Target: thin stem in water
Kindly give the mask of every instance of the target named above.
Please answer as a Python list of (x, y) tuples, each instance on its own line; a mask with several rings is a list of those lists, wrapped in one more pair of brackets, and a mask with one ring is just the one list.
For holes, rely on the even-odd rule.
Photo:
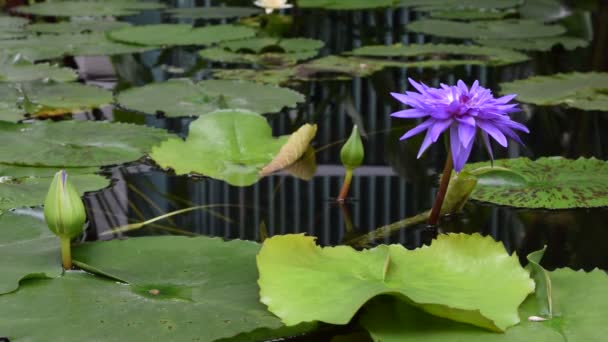
[(453, 167), (453, 162), (451, 152), (448, 147), (448, 153), (440, 183), (440, 186), (435, 199), (429, 218), (428, 224), (432, 226), (436, 226), (438, 222), (441, 210), (447, 191), (450, 180)]
[(345, 175), (344, 179), (343, 184), (338, 197), (337, 200), (338, 202), (343, 203), (345, 200), (348, 194), (350, 187), (352, 179), (353, 173), (353, 169), (347, 168), (346, 169)]

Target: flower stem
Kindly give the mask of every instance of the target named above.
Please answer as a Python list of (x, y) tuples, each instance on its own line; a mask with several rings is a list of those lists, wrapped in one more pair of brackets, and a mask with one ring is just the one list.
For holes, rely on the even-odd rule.
[(71, 239), (62, 237), (60, 238), (61, 244), (61, 252), (63, 267), (65, 270), (69, 270), (72, 268), (71, 247)]
[(453, 162), (451, 152), (448, 148), (448, 153), (440, 183), (440, 186), (435, 199), (429, 218), (428, 224), (432, 226), (436, 226), (438, 222), (441, 210), (447, 191), (450, 180), (453, 167)]
[(337, 202), (343, 203), (345, 200), (348, 194), (350, 187), (352, 179), (353, 173), (353, 169), (349, 168), (346, 168), (345, 176), (344, 179), (343, 184), (338, 197)]

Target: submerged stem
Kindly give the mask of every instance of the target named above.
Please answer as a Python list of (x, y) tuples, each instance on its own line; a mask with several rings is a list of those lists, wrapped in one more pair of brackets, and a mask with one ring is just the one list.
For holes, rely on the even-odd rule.
[(438, 221), (441, 210), (447, 191), (450, 180), (453, 167), (453, 162), (451, 152), (448, 147), (448, 153), (445, 164), (442, 176), (441, 177), (439, 190), (438, 190), (431, 212), (429, 219), (428, 224), (432, 226), (436, 226)]
[(66, 270), (70, 270), (72, 268), (71, 247), (71, 239), (62, 237), (60, 238), (61, 244), (61, 252), (63, 268)]
[(348, 194), (350, 187), (352, 179), (353, 173), (353, 169), (349, 168), (346, 168), (345, 176), (344, 179), (343, 184), (338, 197), (337, 200), (338, 202), (343, 203), (345, 200)]

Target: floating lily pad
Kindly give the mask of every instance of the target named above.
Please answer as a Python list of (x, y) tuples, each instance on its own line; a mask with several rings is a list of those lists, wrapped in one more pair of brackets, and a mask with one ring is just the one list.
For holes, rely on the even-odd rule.
[[(274, 159), (279, 155), (279, 150), (286, 149), (291, 163), (296, 161), (305, 151), (316, 132), (316, 127), (308, 129), (300, 141), (291, 141), (295, 145), (285, 147), (289, 141), (288, 135), (276, 138), (272, 136), (272, 129), (264, 117), (253, 112), (234, 110), (226, 110), (213, 112), (202, 116), (190, 124), (188, 137), (185, 141), (178, 139), (172, 139), (164, 142), (159, 146), (153, 149), (151, 156), (159, 165), (165, 168), (172, 168), (176, 174), (188, 174), (193, 173), (223, 180), (232, 185), (243, 186), (251, 185), (259, 180), (265, 167), (274, 161), (280, 164), (279, 168), (289, 166), (290, 162), (282, 163)], [(277, 171), (273, 168), (267, 172)]]
[(459, 20), (477, 20), (500, 19), (504, 18), (508, 16), (516, 13), (516, 11), (483, 10), (475, 9), (458, 9), (450, 10), (445, 8), (438, 10), (434, 10), (430, 12), (430, 17), (436, 19)]
[(503, 93), (513, 94), (514, 93), (518, 94), (518, 101), (544, 106), (553, 105), (563, 105), (584, 110), (591, 110), (608, 111), (608, 73), (579, 73), (557, 74), (549, 76), (537, 76), (522, 80), (500, 84)]
[(341, 79), (355, 77), (366, 77), (382, 69), (386, 66), (381, 63), (369, 63), (362, 59), (350, 58), (338, 56), (329, 56), (317, 59), (310, 62), (299, 65), (295, 68), (295, 77), (303, 80), (320, 78)]
[(0, 64), (0, 82), (26, 82), (38, 80), (50, 80), (60, 82), (67, 82), (76, 80), (78, 76), (76, 72), (72, 69), (46, 63), (35, 64), (21, 63), (17, 63), (15, 64)]
[(203, 7), (181, 8), (174, 8), (166, 10), (167, 13), (170, 13), (172, 17), (179, 19), (224, 19), (246, 17), (262, 13), (261, 9), (250, 7), (244, 7), (224, 6), (222, 7)]
[[(39, 291), (48, 294), (39, 298), (43, 302), (53, 301), (55, 296), (68, 296), (72, 298), (88, 298), (84, 303), (78, 303), (78, 315), (68, 319), (75, 327), (89, 321), (86, 329), (77, 329), (81, 340), (94, 340), (106, 336), (129, 337), (138, 341), (159, 339), (177, 341), (193, 340), (212, 341), (256, 330), (257, 340), (266, 340), (271, 336), (286, 337), (268, 329), (285, 329), (277, 318), (266, 310), (259, 300), (255, 257), (261, 247), (253, 242), (237, 240), (226, 242), (219, 238), (166, 236), (138, 238), (86, 244), (74, 248), (73, 255), (76, 264), (86, 270), (120, 280), (130, 285), (115, 285), (97, 292), (100, 285), (109, 282), (96, 278), (78, 286), (82, 291), (71, 292)], [(304, 325), (281, 331), (285, 334), (296, 334), (310, 329), (315, 325)], [(50, 317), (67, 319), (74, 311), (67, 309)], [(98, 317), (100, 304), (105, 323), (88, 317)], [(1, 330), (9, 332), (20, 325), (16, 324), (7, 329), (0, 323)], [(107, 309), (118, 308), (115, 314), (109, 315)], [(94, 299), (102, 298), (103, 303), (96, 304)], [(123, 329), (123, 333), (117, 333), (115, 329)], [(145, 332), (140, 332), (142, 326), (146, 326)], [(130, 326), (124, 322), (134, 322)], [(53, 331), (47, 336), (55, 336)], [(62, 330), (56, 330), (58, 335)]]
[(298, 103), (304, 101), (304, 96), (290, 89), (252, 83), (223, 80), (209, 80), (196, 83), (183, 79), (175, 79), (164, 82), (151, 84), (142, 87), (129, 89), (120, 93), (117, 98), (117, 102), (125, 108), (146, 113), (156, 113), (161, 112), (165, 115), (171, 117), (202, 115), (220, 109), (245, 109), (261, 113), (273, 113), (278, 112), (285, 107), (293, 107)]
[[(608, 206), (608, 163), (601, 160), (580, 158), (576, 160), (571, 160), (559, 157), (540, 158), (535, 161), (525, 158), (494, 160), (494, 168), (490, 168), (490, 162), (475, 163), (467, 165), (464, 169), (478, 174), (478, 185), (470, 197), (475, 200), (516, 207), (529, 208), (563, 209), (572, 208), (584, 208)], [(472, 171), (479, 168), (484, 168), (477, 171)]]
[(546, 320), (539, 314), (535, 296), (529, 296), (519, 309), (521, 323), (509, 329), (503, 334), (487, 332), (477, 328), (435, 317), (416, 309), (406, 303), (386, 298), (372, 302), (364, 308), (360, 321), (361, 325), (368, 330), (373, 340), (379, 342), (406, 342), (421, 341), (438, 342), (451, 341), (492, 342), (533, 341), (561, 342), (572, 341), (602, 341), (608, 333), (608, 327), (604, 322), (608, 312), (608, 300), (605, 289), (608, 282), (608, 277), (604, 271), (598, 270), (588, 273), (566, 269), (559, 269), (550, 273), (553, 286), (554, 299), (560, 303), (561, 310), (558, 315)]
[(110, 91), (94, 86), (85, 85), (80, 83), (48, 83), (38, 82), (19, 84), (18, 89), (23, 102), (22, 106), (26, 112), (38, 116), (47, 116), (60, 115), (82, 111), (107, 105), (112, 102), (112, 96)]
[(225, 41), (243, 39), (255, 36), (255, 30), (244, 26), (228, 25), (217, 25), (195, 28), (190, 25), (184, 24), (158, 24), (156, 25), (149, 25), (129, 27), (109, 32), (108, 34), (111, 39), (124, 43), (144, 45), (163, 46), (186, 45), (209, 45)]
[[(60, 170), (56, 167), (46, 167), (24, 166), (12, 164), (0, 164), (0, 177), (3, 177), (5, 182), (9, 179), (15, 179), (29, 177), (43, 178), (52, 177)], [(79, 167), (77, 168), (64, 168), (69, 175), (89, 174), (93, 174), (99, 171), (99, 167)]]
[(19, 17), (15, 17), (5, 16), (0, 15), (0, 40), (4, 40), (19, 39), (24, 37), (28, 34), (23, 31), (23, 27), (28, 23), (27, 19)]
[(0, 82), (0, 121), (16, 121), (24, 119), (24, 115), (25, 113), (23, 109), (19, 107), (17, 101), (19, 94), (14, 85), (13, 84), (5, 83)]
[(298, 6), (302, 8), (318, 8), (338, 10), (358, 10), (380, 8), (387, 7), (391, 7), (399, 3), (399, 0), (376, 0), (372, 1), (366, 0), (298, 0)]
[(321, 41), (312, 39), (300, 38), (283, 39), (265, 38), (249, 39), (222, 43), (217, 47), (201, 50), (199, 53), (203, 58), (214, 61), (232, 63), (248, 63), (275, 66), (280, 66), (291, 65), (301, 60), (309, 59), (317, 55), (318, 51), (325, 44)]
[[(396, 44), (394, 45), (381, 45), (365, 46), (354, 50), (349, 53), (350, 55), (366, 57), (415, 57), (424, 56), (431, 57), (430, 62), (434, 62), (438, 67), (444, 62), (460, 62), (463, 64), (475, 64), (502, 65), (522, 62), (530, 59), (527, 55), (506, 49), (483, 47), (471, 45), (453, 44), (414, 44), (410, 45)], [(463, 60), (458, 60), (453, 56), (463, 56)], [(386, 60), (386, 64), (392, 61)]]
[(35, 278), (56, 277), (62, 274), (60, 255), (60, 241), (48, 228), (43, 219), (24, 215), (20, 215), (10, 212), (1, 212), (0, 217), (0, 257), (3, 261), (0, 265), (0, 271), (2, 275), (0, 279), (0, 295), (17, 290), (20, 281), (27, 278)]
[(301, 235), (282, 235), (266, 239), (258, 256), (259, 281), (261, 301), (287, 325), (311, 321), (320, 321), (335, 324), (347, 324), (361, 307), (372, 298), (382, 294), (395, 295), (434, 315), (491, 329), (501, 331), (519, 322), (517, 309), (527, 295), (534, 290), (534, 284), (529, 275), (520, 265), (516, 255), (509, 256), (501, 243), (479, 235), (452, 234), (439, 236), (431, 245), (411, 251), (400, 245), (382, 245), (370, 250), (358, 251), (346, 246), (322, 248), (315, 244), (314, 238)]
[(279, 85), (289, 82), (291, 78), (295, 76), (295, 68), (284, 68), (282, 69), (264, 69), (260, 70), (256, 69), (214, 69), (213, 72), (214, 77), (218, 79), (237, 80), (270, 84)]
[(30, 124), (16, 124), (4, 122), (0, 122), (0, 162), (14, 164), (36, 166), (75, 167), (112, 165), (135, 160), (141, 157), (155, 145), (172, 136), (164, 130), (130, 124), (86, 121), (65, 121), (61, 122), (38, 122)]
[[(0, 329), (13, 340), (36, 340), (89, 341), (96, 340), (121, 342), (127, 335), (130, 341), (193, 341), (210, 342), (261, 327), (281, 327), (280, 322), (261, 308), (246, 296), (251, 292), (255, 293), (255, 280), (251, 280), (249, 287), (232, 288), (212, 280), (206, 301), (196, 302), (181, 298), (175, 294), (158, 296), (147, 293), (147, 289), (122, 284), (82, 272), (70, 272), (61, 277), (47, 280), (30, 280), (23, 283), (17, 292), (0, 297), (0, 313), (5, 317), (11, 317), (0, 322)], [(31, 319), (41, 323), (34, 330), (31, 325)], [(235, 272), (244, 273), (244, 267), (237, 265)], [(197, 289), (183, 288), (186, 293)], [(222, 274), (231, 274), (222, 268)], [(220, 279), (213, 273), (213, 279)], [(162, 287), (160, 291), (171, 290)]]
[(538, 51), (549, 51), (556, 46), (561, 46), (567, 50), (573, 50), (579, 48), (586, 47), (590, 44), (588, 41), (576, 37), (564, 36), (560, 36), (558, 37), (539, 38), (531, 39), (510, 39), (502, 40), (504, 39), (481, 40), (475, 41), (478, 43), (483, 45), (517, 50)]
[(400, 5), (408, 7), (413, 7), (417, 11), (429, 11), (427, 12), (442, 10), (448, 11), (469, 10), (490, 11), (500, 9), (509, 9), (523, 4), (525, 0), (400, 0)]
[(21, 6), (14, 8), (15, 12), (19, 13), (39, 16), (62, 17), (81, 17), (126, 16), (136, 14), (143, 10), (166, 8), (163, 4), (154, 2), (134, 1), (108, 1), (86, 0), (63, 0), (59, 1), (37, 3), (27, 6)]
[(557, 25), (548, 25), (532, 20), (521, 20), (513, 19), (509, 20), (491, 21), (458, 22), (454, 21), (431, 19), (423, 19), (408, 24), (407, 28), (411, 31), (430, 35), (454, 38), (489, 39), (520, 39), (550, 37), (558, 36), (564, 34), (566, 30), (563, 26)]
[(55, 23), (36, 23), (28, 25), (25, 29), (31, 32), (59, 34), (74, 34), (94, 32), (104, 32), (131, 26), (131, 24), (126, 22), (105, 20), (79, 20), (77, 21), (67, 21)]
[[(49, 177), (43, 178), (23, 178), (0, 182), (0, 210), (22, 207), (34, 206), (43, 204), (53, 178)], [(99, 190), (108, 186), (111, 182), (104, 177), (96, 175), (70, 175), (70, 180), (77, 190), (82, 194), (86, 192)]]
[(129, 54), (157, 48), (153, 46), (144, 46), (118, 43), (107, 39), (103, 32), (97, 32), (89, 34), (68, 34), (50, 35), (32, 36), (25, 39), (13, 40), (0, 40), (0, 47), (6, 55), (20, 55), (23, 59), (34, 61), (59, 58), (65, 56), (106, 55)]

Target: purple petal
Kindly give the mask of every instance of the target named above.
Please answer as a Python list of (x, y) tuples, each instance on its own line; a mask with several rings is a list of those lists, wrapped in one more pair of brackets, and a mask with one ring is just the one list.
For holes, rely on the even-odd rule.
[(410, 78), (408, 78), (409, 83), (416, 89), (421, 93), (425, 93), (427, 88), (425, 84), (424, 86), (424, 83), (418, 83), (412, 79)]
[(424, 117), (430, 115), (425, 112), (418, 109), (409, 109), (400, 111), (391, 114), (392, 117), (403, 118), (419, 118)]
[(482, 121), (478, 120), (477, 122), (477, 126), (494, 138), (498, 143), (504, 147), (507, 147), (507, 140), (505, 136), (500, 130), (499, 128), (492, 123), (490, 123), (486, 121)]
[(408, 96), (404, 94), (392, 92), (390, 94), (396, 99), (401, 102), (407, 104), (408, 100)]
[(493, 166), (493, 162), (494, 158), (492, 149), (491, 144), (489, 139), (488, 134), (482, 131), (481, 135), (486, 149), (490, 157)]
[(460, 172), (464, 166), (469, 157), (473, 144), (473, 140), (471, 140), (470, 144), (466, 146), (461, 144), (458, 135), (456, 126), (452, 126), (450, 130), (450, 142), (452, 154), (453, 164), (454, 162), (454, 168), (456, 172)]
[(431, 137), (433, 142), (436, 142), (440, 134), (446, 130), (453, 122), (452, 118), (447, 120), (436, 120), (434, 124), (429, 128), (429, 133)]
[(417, 156), (417, 158), (418, 160), (421, 156), (432, 143), (433, 142), (431, 138), (430, 130), (428, 130), (426, 135), (423, 141)]
[(471, 143), (471, 140), (475, 137), (476, 131), (476, 127), (465, 124), (459, 124), (458, 127), (458, 131), (459, 139), (462, 145), (467, 146)]
[(476, 125), (476, 121), (473, 117), (469, 116), (461, 116), (463, 117), (458, 117), (456, 118), (459, 123), (462, 123), (473, 127)]
[(435, 120), (431, 119), (430, 119), (407, 131), (400, 139), (400, 140), (404, 140), (409, 138), (415, 135), (420, 133), (425, 130), (434, 123)]
[(496, 98), (496, 103), (503, 104), (505, 104), (509, 102), (517, 96), (517, 94), (509, 94), (511, 95), (506, 95), (501, 97), (497, 99)]

